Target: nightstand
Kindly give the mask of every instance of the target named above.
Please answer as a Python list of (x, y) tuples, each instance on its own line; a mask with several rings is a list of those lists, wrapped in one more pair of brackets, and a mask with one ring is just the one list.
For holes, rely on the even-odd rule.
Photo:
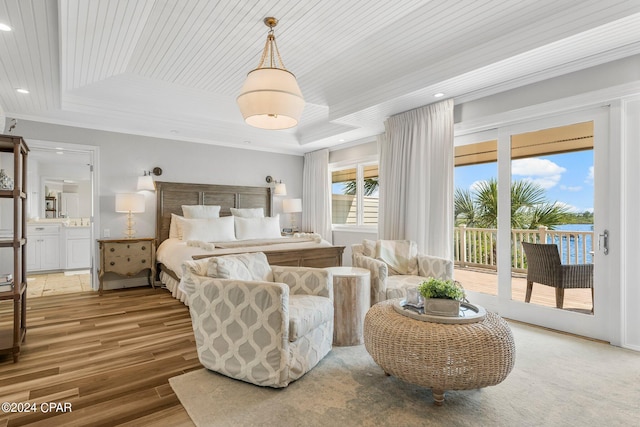
[(99, 239), (100, 257), (99, 286), (99, 293), (102, 294), (103, 288), (103, 280), (104, 274), (109, 272), (125, 276), (133, 276), (148, 268), (149, 272), (148, 280), (150, 285), (155, 288), (154, 282), (156, 273), (155, 250), (155, 238), (132, 238), (130, 239)]

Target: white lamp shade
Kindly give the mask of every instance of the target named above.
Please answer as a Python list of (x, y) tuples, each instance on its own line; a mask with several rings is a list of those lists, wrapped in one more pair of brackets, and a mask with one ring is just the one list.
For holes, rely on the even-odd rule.
[(274, 130), (291, 128), (297, 125), (304, 107), (304, 100), (294, 75), (286, 70), (275, 68), (259, 68), (249, 72), (237, 100), (241, 112), (247, 124), (264, 129)]
[(115, 208), (116, 212), (123, 213), (141, 213), (145, 211), (145, 198), (143, 194), (133, 193), (121, 193), (115, 195)]
[(153, 178), (151, 175), (144, 175), (146, 176), (142, 176), (138, 177), (137, 190), (145, 190), (154, 191), (155, 189)]
[(274, 190), (274, 195), (283, 196), (287, 194), (286, 187), (286, 186), (284, 183), (280, 182), (281, 183), (276, 183)]
[(300, 199), (286, 199), (284, 200), (283, 201), (283, 212), (286, 213), (292, 213), (301, 212), (302, 210), (302, 200)]

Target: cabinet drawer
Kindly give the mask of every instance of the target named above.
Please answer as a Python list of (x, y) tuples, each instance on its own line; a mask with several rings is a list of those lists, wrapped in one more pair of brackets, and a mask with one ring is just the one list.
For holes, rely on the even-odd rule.
[(141, 241), (143, 242), (119, 243), (104, 243), (104, 255), (107, 260), (111, 257), (124, 256), (136, 256), (142, 254), (147, 254), (150, 263), (151, 255), (151, 242)]
[(33, 236), (50, 235), (59, 235), (60, 231), (60, 226), (57, 224), (41, 224), (37, 225), (29, 225), (27, 228), (27, 237)]
[(125, 275), (132, 275), (137, 273), (144, 269), (151, 268), (151, 258), (150, 254), (146, 254), (139, 253), (131, 256), (114, 256), (105, 259), (105, 271)]

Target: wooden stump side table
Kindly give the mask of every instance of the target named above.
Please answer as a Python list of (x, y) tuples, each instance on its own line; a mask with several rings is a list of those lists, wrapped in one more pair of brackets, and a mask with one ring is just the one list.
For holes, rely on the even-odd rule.
[(370, 305), (370, 273), (367, 269), (352, 267), (330, 267), (326, 269), (333, 273), (334, 307), (334, 333), (333, 344), (337, 346), (349, 346), (364, 344), (363, 330), (365, 317)]

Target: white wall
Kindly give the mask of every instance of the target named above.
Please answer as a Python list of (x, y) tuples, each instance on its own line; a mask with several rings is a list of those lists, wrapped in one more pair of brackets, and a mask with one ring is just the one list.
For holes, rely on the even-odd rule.
[(623, 284), (622, 295), (622, 311), (620, 315), (622, 323), (622, 345), (629, 348), (640, 351), (640, 311), (638, 307), (640, 303), (640, 261), (640, 228), (638, 222), (638, 212), (640, 212), (640, 191), (637, 186), (640, 181), (640, 169), (637, 164), (640, 159), (640, 95), (624, 100), (622, 104), (623, 121), (622, 126), (622, 173), (626, 176), (625, 183), (621, 186), (622, 198), (622, 210), (621, 233), (622, 237), (621, 248), (624, 258), (622, 262), (621, 279)]
[(469, 122), (484, 117), (550, 101), (565, 98), (584, 93), (603, 89), (640, 80), (640, 54), (597, 66), (507, 91), (494, 95), (456, 105), (454, 109), (455, 123)]
[[(157, 166), (162, 168), (163, 174), (153, 179), (161, 181), (256, 186), (266, 186), (265, 177), (271, 175), (287, 184), (287, 198), (302, 197), (302, 156), (288, 155), (147, 137), (21, 120), (14, 132), (27, 140), (32, 139), (51, 142), (53, 147), (57, 142), (95, 146), (100, 147), (99, 181), (100, 213), (100, 238), (107, 228), (112, 238), (124, 237), (127, 216), (115, 212), (115, 193), (136, 192), (137, 177)], [(135, 215), (137, 236), (155, 236), (155, 193), (146, 191), (146, 212)], [(280, 198), (274, 197), (274, 213), (281, 213), (282, 207)], [(288, 215), (280, 219), (283, 225), (288, 224)]]
[[(115, 212), (115, 193), (137, 192), (137, 178), (155, 167), (162, 168), (163, 174), (155, 179), (160, 181), (255, 186), (266, 186), (265, 176), (270, 175), (284, 182), (287, 188), (287, 197), (300, 199), (302, 192), (302, 171), (303, 157), (297, 156), (146, 137), (43, 123), (21, 119), (14, 133), (22, 136), (27, 140), (51, 141), (53, 148), (58, 143), (76, 144), (99, 147), (99, 162), (96, 166), (99, 173), (97, 177), (99, 201), (99, 227), (95, 230), (97, 239), (103, 237), (105, 229), (109, 229), (111, 238), (123, 238), (126, 227), (126, 215)], [(140, 237), (155, 237), (155, 192), (145, 191), (146, 208), (144, 213), (134, 215), (136, 235)], [(135, 278), (128, 279), (117, 276), (105, 277), (105, 289), (146, 285), (146, 275), (143, 273)], [(282, 213), (281, 197), (274, 197), (274, 213)], [(289, 217), (281, 215), (281, 224), (288, 224)]]

